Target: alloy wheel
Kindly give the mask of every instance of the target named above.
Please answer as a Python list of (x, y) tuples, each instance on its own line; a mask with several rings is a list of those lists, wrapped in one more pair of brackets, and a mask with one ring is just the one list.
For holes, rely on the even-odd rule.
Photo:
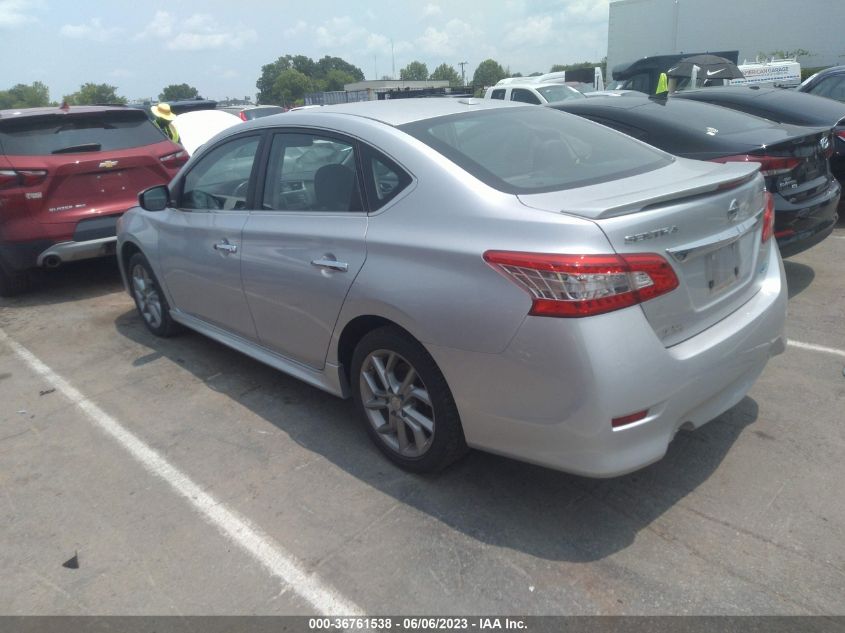
[(359, 385), (362, 401), (368, 420), (386, 446), (403, 457), (417, 458), (423, 456), (431, 447), (435, 431), (435, 417), (429, 392), (416, 370), (405, 358), (393, 351), (380, 349), (372, 352), (366, 357), (361, 367)]

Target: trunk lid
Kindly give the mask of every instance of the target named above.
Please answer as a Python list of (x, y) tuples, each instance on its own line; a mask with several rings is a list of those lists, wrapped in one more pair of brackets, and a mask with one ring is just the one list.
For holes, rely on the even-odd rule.
[(575, 215), (593, 220), (605, 234), (613, 248), (618, 254), (655, 253), (665, 258), (674, 269), (679, 281), (678, 289), (640, 304), (656, 334), (667, 347), (681, 342), (705, 330), (742, 306), (760, 289), (773, 240), (761, 244), (764, 204), (764, 185), (756, 164), (717, 164), (679, 159), (671, 165), (638, 177), (580, 189), (521, 196), (521, 201), (528, 206)]

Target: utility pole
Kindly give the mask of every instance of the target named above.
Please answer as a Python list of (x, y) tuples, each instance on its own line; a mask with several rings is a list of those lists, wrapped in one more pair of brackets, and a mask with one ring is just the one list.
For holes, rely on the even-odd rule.
[(392, 38), (391, 41), (391, 46), (392, 68), (392, 73), (391, 78), (395, 80), (396, 76), (395, 69), (395, 65), (394, 46)]
[(462, 85), (464, 86), (466, 85), (464, 68), (467, 63), (466, 61), (462, 61), (464, 62), (459, 62), (458, 65), (460, 65), (461, 69), (461, 75)]

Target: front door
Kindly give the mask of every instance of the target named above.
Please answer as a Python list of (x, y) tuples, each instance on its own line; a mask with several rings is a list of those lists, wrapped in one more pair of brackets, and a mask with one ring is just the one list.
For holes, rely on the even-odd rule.
[(186, 175), (175, 207), (155, 216), (159, 223), (159, 256), (166, 286), (176, 309), (233, 333), (255, 340), (256, 333), (245, 298), (241, 278), (242, 232), (249, 214), (247, 207), (260, 135), (238, 137), (217, 147), (197, 162)]

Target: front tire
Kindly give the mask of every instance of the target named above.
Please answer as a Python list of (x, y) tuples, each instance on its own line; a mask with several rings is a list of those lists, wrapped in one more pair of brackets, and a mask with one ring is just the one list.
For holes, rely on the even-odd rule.
[(180, 327), (170, 316), (170, 308), (158, 282), (146, 257), (140, 253), (135, 253), (130, 259), (128, 265), (128, 273), (130, 289), (139, 314), (144, 324), (150, 332), (159, 337), (169, 337), (176, 333)]
[(370, 437), (387, 457), (402, 468), (413, 472), (424, 473), (439, 471), (460, 458), (468, 451), (456, 405), (445, 379), (434, 361), (425, 348), (399, 328), (389, 326), (374, 330), (363, 337), (355, 349), (352, 359), (351, 383), (354, 400)]

